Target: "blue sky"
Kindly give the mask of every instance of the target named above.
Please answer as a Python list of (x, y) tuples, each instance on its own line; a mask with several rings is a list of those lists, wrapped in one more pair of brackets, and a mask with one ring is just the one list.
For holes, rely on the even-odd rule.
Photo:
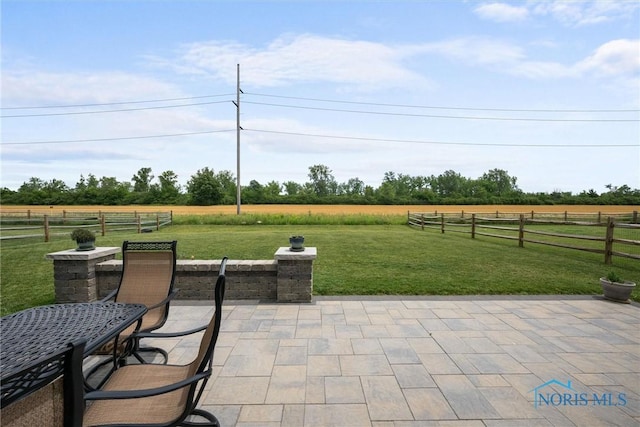
[(241, 182), (307, 182), (309, 165), (326, 164), (340, 183), (356, 177), (377, 188), (387, 171), (417, 176), (438, 175), (450, 169), (472, 179), (494, 168), (507, 170), (524, 192), (606, 190), (605, 185), (640, 187), (640, 4), (636, 1), (270, 1), (56, 1), (2, 0), (2, 101), (1, 186), (16, 189), (31, 177), (63, 180), (72, 188), (83, 174), (128, 181), (141, 168), (150, 166), (155, 176), (171, 169), (183, 186), (198, 169), (230, 170), (236, 176), (236, 72), (240, 63), (241, 109)]

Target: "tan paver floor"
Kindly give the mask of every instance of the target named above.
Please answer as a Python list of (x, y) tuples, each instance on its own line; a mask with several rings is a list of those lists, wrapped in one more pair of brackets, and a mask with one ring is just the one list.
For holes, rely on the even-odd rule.
[[(439, 426), (640, 426), (640, 307), (590, 298), (429, 298), (353, 298), (317, 299), (311, 304), (257, 304), (235, 301), (225, 302), (223, 323), (214, 358), (215, 371), (200, 404), (218, 416), (223, 426), (365, 426), (386, 427)], [(173, 305), (165, 330), (183, 330), (203, 323), (212, 315), (210, 302), (179, 302)], [(170, 350), (170, 362), (183, 363), (195, 355), (198, 337), (153, 342)]]

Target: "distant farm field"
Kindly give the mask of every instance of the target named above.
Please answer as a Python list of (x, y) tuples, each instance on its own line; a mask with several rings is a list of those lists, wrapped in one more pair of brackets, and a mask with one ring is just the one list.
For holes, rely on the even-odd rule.
[[(527, 213), (533, 211), (537, 213), (596, 213), (601, 212), (605, 214), (629, 213), (639, 210), (640, 206), (602, 205), (241, 205), (241, 213), (262, 214), (291, 214), (298, 215), (303, 214), (326, 215), (406, 215), (408, 211), (430, 213), (454, 213), (458, 212), (473, 213), (494, 213), (498, 211), (502, 213)], [(133, 206), (59, 205), (55, 206), (0, 206), (0, 213), (23, 212), (29, 210), (35, 214), (59, 214), (63, 211), (72, 212), (127, 212), (131, 211), (146, 212), (166, 212), (171, 211), (176, 215), (213, 215), (236, 214), (238, 206), (232, 205), (200, 206), (174, 206), (170, 205), (162, 206), (155, 205)]]

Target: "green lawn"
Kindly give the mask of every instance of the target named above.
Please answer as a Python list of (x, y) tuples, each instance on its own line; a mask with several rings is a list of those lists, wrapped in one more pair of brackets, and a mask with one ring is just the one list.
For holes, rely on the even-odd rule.
[[(601, 294), (598, 278), (613, 270), (625, 279), (640, 282), (640, 261), (614, 257), (614, 266), (605, 266), (602, 255), (532, 244), (519, 249), (517, 242), (487, 237), (472, 239), (467, 234), (449, 233), (442, 234), (437, 230), (421, 230), (403, 225), (173, 225), (147, 235), (121, 232), (98, 238), (98, 246), (120, 246), (123, 240), (178, 240), (178, 254), (180, 259), (218, 259), (225, 255), (233, 259), (271, 259), (279, 246), (288, 246), (288, 235), (305, 234), (306, 245), (318, 247), (318, 257), (314, 265), (314, 293), (318, 295), (448, 295), (499, 294)], [(52, 303), (54, 298), (52, 262), (44, 258), (46, 253), (72, 248), (74, 244), (69, 238), (58, 237), (46, 244), (37, 240), (4, 240), (0, 248), (1, 314), (5, 315), (31, 306)], [(633, 299), (640, 302), (639, 291), (635, 290)]]

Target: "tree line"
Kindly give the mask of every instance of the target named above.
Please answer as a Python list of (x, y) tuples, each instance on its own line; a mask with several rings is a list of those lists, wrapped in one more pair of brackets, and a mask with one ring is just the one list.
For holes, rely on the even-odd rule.
[[(640, 190), (631, 188), (627, 185), (618, 186), (606, 185), (607, 191), (600, 194), (592, 189), (575, 194), (571, 192), (525, 193), (517, 187), (517, 179), (503, 169), (492, 169), (475, 179), (465, 177), (450, 169), (439, 175), (423, 176), (412, 176), (390, 171), (385, 173), (381, 185), (377, 188), (367, 185), (357, 177), (342, 183), (337, 182), (329, 166), (320, 164), (309, 167), (308, 181), (304, 183), (271, 181), (265, 184), (252, 180), (249, 185), (241, 187), (241, 204), (445, 204), (450, 205), (499, 204), (547, 205), (551, 204), (612, 205), (640, 205)], [(178, 176), (170, 169), (155, 177), (151, 168), (143, 167), (128, 181), (119, 181), (114, 177), (98, 178), (92, 174), (82, 175), (73, 189), (57, 178), (47, 182), (34, 176), (24, 183), (15, 191), (2, 187), (0, 196), (2, 204), (43, 205), (232, 205), (237, 203), (236, 179), (233, 173), (225, 170), (217, 172), (206, 166), (192, 175), (184, 187), (178, 184)]]

